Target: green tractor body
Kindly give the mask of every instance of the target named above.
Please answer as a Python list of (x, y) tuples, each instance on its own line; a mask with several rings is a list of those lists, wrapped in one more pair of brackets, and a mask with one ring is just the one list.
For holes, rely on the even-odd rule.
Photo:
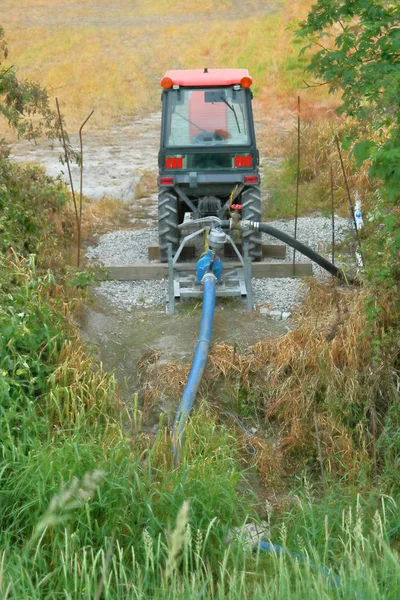
[[(172, 244), (173, 254), (178, 247), (180, 234), (178, 226), (184, 220), (186, 212), (191, 212), (193, 218), (215, 215), (222, 219), (228, 219), (232, 210), (240, 210), (242, 219), (260, 221), (261, 215), (259, 155), (256, 145), (252, 108), (251, 79), (246, 69), (206, 69), (196, 70), (168, 71), (162, 81), (162, 123), (159, 159), (159, 207), (158, 211), (160, 258), (163, 263), (168, 260), (168, 243)], [(257, 231), (242, 233), (248, 238), (250, 255), (253, 260), (261, 260), (261, 234)]]

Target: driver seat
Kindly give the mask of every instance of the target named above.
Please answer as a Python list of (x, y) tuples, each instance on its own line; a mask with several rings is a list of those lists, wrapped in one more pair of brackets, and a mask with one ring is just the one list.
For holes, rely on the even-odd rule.
[(205, 93), (203, 89), (200, 91), (192, 91), (189, 102), (189, 119), (192, 123), (189, 123), (190, 139), (192, 139), (202, 132), (214, 132), (219, 133), (228, 131), (228, 121), (227, 108), (226, 104), (219, 102), (213, 103), (209, 102), (205, 103)]

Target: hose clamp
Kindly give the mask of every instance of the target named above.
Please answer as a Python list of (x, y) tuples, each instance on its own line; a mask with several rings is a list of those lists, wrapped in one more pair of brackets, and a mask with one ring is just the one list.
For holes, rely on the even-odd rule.
[(211, 279), (210, 278), (214, 280), (216, 284), (218, 283), (218, 279), (217, 278), (214, 274), (215, 273), (210, 272), (206, 272), (200, 282), (203, 285), (207, 279)]
[(256, 221), (248, 221), (249, 227), (251, 229), (259, 230), (260, 223)]
[(240, 223), (240, 229), (243, 230), (254, 229), (258, 229), (260, 223), (248, 220), (242, 220)]

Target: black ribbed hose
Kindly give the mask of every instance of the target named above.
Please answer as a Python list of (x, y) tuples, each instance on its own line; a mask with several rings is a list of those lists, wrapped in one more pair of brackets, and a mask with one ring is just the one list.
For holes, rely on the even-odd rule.
[[(357, 285), (359, 282), (357, 278), (345, 273), (329, 261), (306, 245), (289, 235), (266, 223), (251, 222), (247, 222), (250, 229), (258, 230), (274, 237), (290, 246), (309, 258), (314, 262), (333, 275), (338, 278), (349, 283)], [(221, 225), (222, 229), (231, 228), (231, 221), (222, 221)]]

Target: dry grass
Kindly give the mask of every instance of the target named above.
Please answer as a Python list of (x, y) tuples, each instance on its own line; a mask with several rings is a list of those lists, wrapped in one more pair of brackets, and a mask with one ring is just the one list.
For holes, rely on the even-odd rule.
[[(136, 11), (135, 11), (138, 16), (168, 15), (176, 15), (178, 16), (186, 13), (193, 14), (218, 14), (222, 13), (231, 7), (232, 3), (230, 0), (205, 0), (200, 3), (194, 0), (158, 0), (155, 2), (146, 2), (146, 0), (141, 0), (138, 4)], [(127, 6), (126, 11), (130, 10)]]
[(102, 235), (111, 231), (122, 228), (129, 228), (129, 206), (121, 200), (112, 198), (104, 198), (94, 201), (89, 199), (85, 199), (82, 212), (82, 239), (91, 244), (94, 240), (94, 234), (98, 235)]
[[(299, 210), (301, 214), (317, 210), (329, 215), (331, 214), (331, 167), (333, 174), (334, 213), (347, 218), (350, 214), (347, 190), (340, 160), (335, 140), (336, 136), (341, 140), (352, 132), (353, 123), (349, 120), (341, 119), (328, 109), (325, 115), (316, 116), (311, 120), (301, 120), (301, 133), (299, 195)], [(275, 169), (266, 168), (264, 182), (271, 195), (268, 218), (281, 217), (294, 218), (294, 200), (296, 196), (297, 164), (297, 124), (291, 131), (282, 136), (279, 152), (286, 159)], [(347, 151), (342, 151), (343, 162), (353, 204), (357, 194), (363, 199), (364, 213), (373, 208), (376, 201), (376, 183), (372, 182), (368, 175), (368, 161), (360, 168), (355, 168), (354, 161)]]
[(136, 172), (139, 178), (135, 185), (135, 199), (139, 200), (143, 198), (147, 198), (154, 194), (158, 193), (157, 176), (157, 172), (150, 170), (141, 169), (143, 170), (137, 170)]
[[(292, 19), (304, 16), (310, 3), (303, 0), (294, 4), (287, 2), (275, 13), (260, 15), (259, 3), (253, 1), (237, 6), (226, 0), (218, 3), (212, 0), (202, 3), (161, 0), (150, 3), (142, 1), (134, 5), (126, 0), (120, 0), (117, 5), (109, 0), (91, 0), (78, 4), (70, 2), (27, 0), (17, 5), (11, 0), (3, 0), (2, 24), (5, 28), (10, 51), (10, 58), (21, 76), (36, 80), (48, 88), (52, 98), (59, 96), (69, 126), (73, 128), (79, 125), (93, 107), (96, 111), (91, 126), (103, 129), (122, 118), (131, 118), (158, 108), (160, 91), (158, 81), (167, 68), (218, 67), (248, 67), (255, 81), (255, 91), (263, 103), (263, 111), (271, 115), (283, 108), (286, 118), (291, 95), (295, 99), (298, 86), (302, 85), (298, 57), (299, 46), (292, 43), (292, 33), (286, 29)], [(314, 93), (310, 97), (320, 99), (323, 92)], [(201, 35), (193, 34), (201, 27)]]
[(78, 4), (73, 0), (23, 0), (16, 5), (15, 0), (2, 0), (3, 9), (7, 11), (8, 19), (12, 21), (19, 21), (29, 10), (29, 18), (42, 16), (45, 8), (47, 13), (51, 11), (58, 13), (63, 9), (65, 13), (65, 18), (70, 18), (74, 16), (93, 17), (101, 18), (105, 9), (111, 18), (115, 15), (124, 16), (137, 16), (135, 17), (158, 15), (178, 15), (186, 12), (191, 14), (216, 12), (217, 14), (230, 8), (232, 4), (229, 0), (206, 0), (200, 4), (194, 0), (155, 0), (150, 3), (145, 0), (137, 0), (134, 4), (129, 0), (120, 0), (112, 3), (108, 0), (83, 0)]
[[(325, 201), (325, 206), (329, 207), (330, 200), (329, 196), (330, 182), (330, 167), (332, 167), (334, 178), (334, 194), (336, 203), (344, 208), (343, 213), (347, 216), (349, 212), (347, 192), (340, 160), (335, 141), (336, 135), (340, 139), (351, 132), (352, 125), (351, 121), (344, 121), (331, 114), (331, 121), (323, 120), (315, 120), (303, 123), (302, 128), (301, 150), (302, 160), (300, 177), (302, 186), (307, 186), (308, 193), (313, 193), (308, 184), (314, 185), (316, 189), (315, 194)], [(346, 176), (350, 189), (353, 193), (358, 192), (363, 199), (368, 198), (374, 188), (368, 176), (368, 163), (355, 171), (354, 164), (346, 151), (342, 153)], [(292, 155), (296, 154), (295, 144), (293, 139), (288, 153)]]
[[(238, 354), (233, 347), (225, 344), (213, 344), (200, 391), (200, 396), (207, 397), (214, 407), (224, 412), (226, 397), (235, 405), (235, 390), (240, 390), (241, 400), (251, 396), (262, 409), (265, 421), (275, 432), (273, 442), (258, 435), (250, 441), (257, 448), (257, 462), (261, 480), (267, 485), (308, 465), (317, 466), (317, 449), (313, 415), (316, 411), (325, 467), (329, 472), (356, 478), (361, 464), (367, 464), (372, 441), (365, 417), (372, 409), (384, 413), (385, 409), (380, 399), (387, 374), (383, 368), (374, 367), (372, 340), (380, 337), (389, 323), (393, 308), (389, 296), (381, 314), (380, 324), (373, 328), (368, 323), (365, 311), (367, 291), (339, 288), (334, 285), (322, 286), (311, 280), (309, 298), (298, 317), (299, 324), (297, 329), (279, 338), (269, 338), (253, 346), (244, 354)], [(158, 364), (156, 355), (150, 360), (146, 360), (141, 364), (142, 392), (147, 410), (163, 396), (178, 401), (186, 382), (190, 365)], [(238, 435), (246, 447), (248, 439), (238, 428)]]
[(74, 339), (65, 344), (60, 354), (60, 366), (50, 375), (49, 382), (50, 390), (46, 399), (46, 414), (50, 427), (56, 428), (69, 426), (77, 426), (82, 423), (95, 425), (97, 420), (102, 418), (107, 419), (111, 424), (111, 418), (120, 407), (109, 401), (117, 399), (115, 377), (103, 371), (84, 350), (80, 341)]

